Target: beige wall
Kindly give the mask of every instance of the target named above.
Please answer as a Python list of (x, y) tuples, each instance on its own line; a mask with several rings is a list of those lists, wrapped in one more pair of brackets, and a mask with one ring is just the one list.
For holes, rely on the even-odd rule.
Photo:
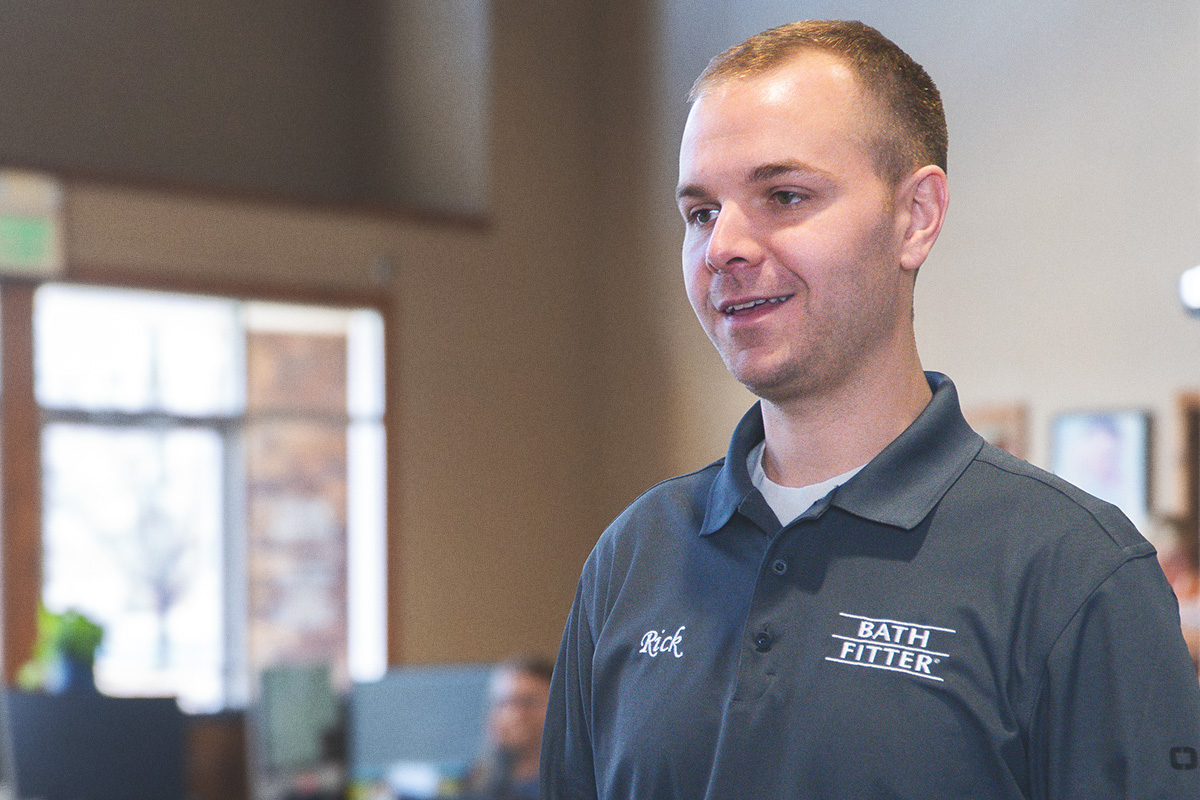
[[(622, 176), (603, 169), (606, 161), (623, 162), (642, 137), (635, 118), (636, 94), (608, 83), (604, 70), (635, 76), (641, 67), (629, 53), (606, 53), (596, 30), (610, 30), (633, 48), (642, 31), (632, 23), (636, 4), (502, 0), (493, 5), (490, 218), (482, 224), (256, 203), (75, 181), (67, 189), (69, 275), (188, 286), (219, 282), (252, 290), (271, 285), (303, 297), (382, 294), (393, 310), (388, 356), (396, 381), (391, 394), (392, 533), (399, 547), (393, 579), (400, 625), (393, 655), (410, 662), (493, 659), (521, 649), (554, 654), (582, 562), (608, 518), (666, 469), (654, 443), (662, 423), (660, 357), (654, 357), (653, 300), (631, 290), (643, 269), (637, 241), (613, 234), (638, 214), (621, 198)], [(394, 275), (381, 283), (376, 264), (382, 256), (394, 266)], [(643, 398), (656, 401), (645, 413), (637, 408)]]

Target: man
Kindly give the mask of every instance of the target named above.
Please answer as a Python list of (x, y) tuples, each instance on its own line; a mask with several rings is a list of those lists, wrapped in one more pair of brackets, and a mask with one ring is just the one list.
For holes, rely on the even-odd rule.
[(912, 331), (914, 278), (938, 236), (947, 206), (945, 123), (938, 92), (923, 69), (876, 31), (858, 23), (810, 22), (767, 31), (715, 58), (697, 82), (681, 146), (678, 203), (686, 225), (682, 255), (686, 288), (695, 313), (732, 373), (762, 399), (737, 425), (726, 458), (698, 472), (662, 483), (638, 499), (605, 532), (585, 566), (556, 667), (542, 752), (542, 797), (658, 800), (801, 798), (1200, 798), (1200, 693), (1181, 639), (1177, 609), (1151, 549), (1119, 511), (983, 442), (962, 420), (953, 384), (944, 376), (922, 372)]
[(484, 800), (538, 800), (538, 778), (541, 741), (553, 665), (540, 657), (520, 655), (510, 658), (498, 665), (491, 682), (486, 735), (492, 751), (484, 762), (477, 766), (469, 780), (469, 797)]

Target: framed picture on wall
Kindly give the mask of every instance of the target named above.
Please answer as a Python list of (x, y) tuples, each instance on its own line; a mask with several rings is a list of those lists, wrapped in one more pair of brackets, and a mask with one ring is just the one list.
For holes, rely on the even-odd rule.
[(1022, 459), (1028, 458), (1028, 413), (1026, 407), (1020, 404), (964, 407), (964, 416), (973, 429), (987, 441)]
[(1057, 415), (1052, 422), (1051, 467), (1054, 473), (1084, 490), (1119, 507), (1139, 527), (1146, 525), (1149, 513), (1151, 415), (1142, 409), (1106, 412), (1076, 412)]

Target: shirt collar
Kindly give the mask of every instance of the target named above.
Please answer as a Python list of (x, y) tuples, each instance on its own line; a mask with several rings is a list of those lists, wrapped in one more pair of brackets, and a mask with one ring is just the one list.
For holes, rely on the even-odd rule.
[[(913, 423), (849, 481), (835, 491), (829, 503), (859, 517), (906, 530), (912, 530), (928, 515), (981, 449), (984, 440), (971, 430), (961, 414), (956, 390), (950, 378), (935, 372), (926, 372), (933, 398)], [(746, 503), (756, 507), (757, 492), (753, 488), (745, 463), (750, 450), (764, 438), (761, 404), (757, 402), (743, 417), (734, 431), (724, 463), (710, 490), (701, 536), (717, 532)]]

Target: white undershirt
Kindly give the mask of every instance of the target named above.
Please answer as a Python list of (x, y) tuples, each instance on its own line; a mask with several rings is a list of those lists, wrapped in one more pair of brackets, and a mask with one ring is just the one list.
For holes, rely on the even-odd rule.
[(765, 446), (765, 440), (751, 450), (747, 458), (747, 468), (753, 484), (760, 492), (782, 525), (787, 525), (806, 511), (818, 500), (824, 497), (835, 488), (846, 482), (861, 470), (861, 466), (822, 482), (804, 487), (789, 487), (778, 484), (770, 480), (763, 469), (762, 463)]

